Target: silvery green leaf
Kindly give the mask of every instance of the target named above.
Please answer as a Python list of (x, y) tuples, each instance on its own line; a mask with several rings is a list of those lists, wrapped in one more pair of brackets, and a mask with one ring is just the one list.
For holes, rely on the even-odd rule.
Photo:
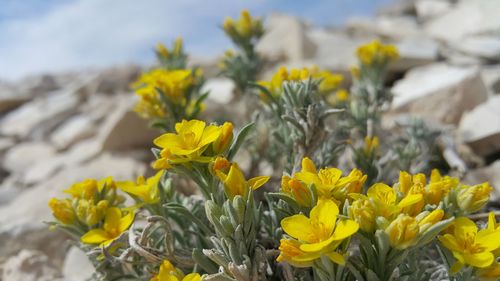
[(238, 133), (233, 143), (229, 149), (227, 157), (227, 158), (230, 162), (236, 154), (237, 152), (252, 130), (254, 129), (255, 125), (254, 123), (250, 123), (241, 129)]
[(419, 240), (417, 246), (418, 247), (422, 246), (432, 241), (439, 233), (450, 225), (455, 219), (455, 217), (452, 217), (445, 220), (439, 222), (435, 224), (425, 231), (423, 235)]

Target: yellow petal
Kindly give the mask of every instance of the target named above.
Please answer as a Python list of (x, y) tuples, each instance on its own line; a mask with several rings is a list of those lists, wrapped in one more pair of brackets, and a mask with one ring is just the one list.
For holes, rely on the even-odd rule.
[(385, 184), (381, 183), (376, 183), (367, 190), (367, 197), (375, 199), (386, 204), (394, 204), (396, 200), (396, 194), (394, 190), (389, 186)]
[(313, 224), (318, 224), (322, 225), (325, 230), (325, 232), (331, 235), (333, 232), (339, 210), (338, 206), (331, 200), (325, 200), (320, 202), (311, 210), (310, 215), (310, 219)]
[(204, 131), (201, 139), (199, 145), (201, 146), (215, 142), (219, 137), (222, 131), (220, 127), (213, 125), (209, 125), (211, 126), (206, 127)]
[(84, 234), (80, 239), (81, 242), (88, 244), (100, 244), (108, 240), (109, 240), (109, 238), (104, 230), (100, 229), (93, 229)]
[(479, 231), (476, 237), (476, 243), (481, 245), (482, 248), (484, 248), (484, 251), (492, 251), (498, 249), (500, 246), (500, 231), (492, 231), (488, 229), (484, 230)]
[(199, 281), (201, 280), (201, 276), (197, 273), (191, 273), (187, 275), (181, 280), (184, 281)]
[(451, 273), (453, 273), (454, 274), (459, 272), (464, 265), (464, 264), (458, 261), (453, 264), (453, 265), (450, 269)]
[[(300, 245), (300, 250), (304, 251), (305, 252), (312, 252), (312, 253), (321, 251), (325, 248), (329, 246), (336, 240), (334, 234), (327, 239), (323, 241), (315, 243), (305, 244)], [(332, 248), (334, 247), (329, 247), (329, 249)]]
[(482, 252), (478, 253), (470, 254), (465, 254), (464, 257), (465, 263), (471, 265), (475, 267), (484, 268), (489, 266), (493, 263), (494, 259), (494, 255), (492, 253), (488, 252)]
[(359, 224), (357, 223), (353, 220), (342, 220), (337, 223), (333, 236), (335, 237), (335, 240), (342, 240), (356, 233), (359, 229)]
[(266, 183), (271, 178), (268, 176), (259, 176), (253, 178), (248, 181), (249, 186), (254, 190), (258, 189), (260, 187)]
[(403, 198), (398, 204), (398, 206), (402, 208), (410, 206), (419, 202), (424, 199), (422, 194), (410, 194)]
[(121, 212), (120, 208), (112, 207), (107, 209), (103, 227), (106, 232), (111, 233), (119, 229), (121, 216)]
[(317, 171), (316, 167), (314, 163), (310, 158), (306, 157), (305, 156), (302, 160), (302, 171), (313, 173), (317, 173)]
[(475, 223), (469, 219), (465, 217), (460, 217), (455, 220), (454, 226), (454, 230), (455, 236), (458, 241), (463, 241), (467, 240), (469, 236), (476, 236), (477, 232), (477, 227)]
[(331, 261), (332, 261), (337, 264), (344, 266), (345, 264), (345, 260), (344, 256), (336, 252), (329, 252), (324, 254), (329, 257)]
[(305, 216), (301, 214), (293, 215), (294, 216), (284, 218), (281, 222), (281, 225), (284, 231), (289, 235), (294, 238), (307, 242), (311, 241), (312, 238), (315, 237), (315, 231), (311, 225), (310, 219)]
[(120, 233), (123, 232), (129, 228), (133, 221), (135, 216), (133, 211), (130, 211), (129, 213), (120, 219), (119, 226)]
[(162, 148), (174, 146), (180, 146), (182, 143), (182, 141), (178, 135), (170, 133), (168, 133), (160, 136), (155, 139), (154, 139), (153, 143), (157, 146)]
[(439, 236), (438, 238), (443, 245), (447, 248), (452, 251), (460, 251), (461, 249), (456, 239), (450, 234), (446, 234), (442, 236)]

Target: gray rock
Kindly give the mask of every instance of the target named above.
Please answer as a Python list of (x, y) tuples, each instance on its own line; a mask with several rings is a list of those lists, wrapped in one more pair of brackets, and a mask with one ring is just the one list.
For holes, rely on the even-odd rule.
[(466, 184), (476, 184), (485, 182), (489, 182), (492, 187), (493, 187), (493, 191), (491, 195), (490, 201), (496, 201), (498, 204), (498, 198), (500, 198), (500, 160), (497, 160), (488, 166), (472, 170), (468, 172), (464, 178), (463, 182)]
[(500, 1), (482, 0), (465, 0), (461, 1), (448, 12), (428, 22), (425, 27), (425, 30), (432, 36), (445, 41), (457, 41), (471, 35), (500, 35), (500, 17), (497, 16), (500, 12)]
[(437, 17), (449, 11), (452, 7), (452, 3), (448, 0), (416, 0), (415, 3), (415, 8), (417, 16), (420, 21), (426, 21)]
[(283, 14), (273, 13), (266, 18), (266, 27), (267, 31), (264, 36), (260, 39), (256, 47), (257, 51), (266, 57), (274, 61), (287, 60), (293, 61), (311, 58), (315, 55), (316, 49), (317, 47), (309, 37), (307, 33), (307, 26), (297, 18)]
[(415, 68), (406, 73), (405, 77), (401, 80), (397, 81), (392, 89), (394, 96), (392, 111), (397, 113), (408, 112), (415, 115), (433, 119), (450, 124), (458, 124), (463, 112), (470, 110), (487, 99), (488, 93), (477, 68), (452, 66), (442, 63), (429, 65)]
[(73, 246), (69, 250), (64, 261), (62, 271), (65, 281), (84, 281), (89, 280), (92, 275), (95, 271), (95, 269), (84, 252), (77, 247)]
[(50, 137), (52, 143), (59, 149), (65, 149), (77, 142), (90, 137), (96, 133), (96, 130), (90, 118), (84, 115), (79, 115), (72, 117), (66, 121), (54, 131)]
[(40, 142), (25, 142), (13, 147), (6, 152), (2, 166), (7, 170), (14, 173), (18, 173), (23, 171), (38, 162), (41, 162), (51, 157), (55, 154), (54, 148), (50, 145), (46, 143)]
[(349, 19), (346, 23), (346, 28), (351, 34), (361, 36), (372, 36), (374, 35), (394, 40), (400, 40), (405, 37), (417, 35), (421, 32), (415, 18), (411, 16), (404, 16), (394, 17), (382, 16), (374, 19), (370, 18), (355, 18)]
[(491, 94), (496, 94), (500, 93), (500, 65), (492, 65), (490, 66), (483, 66), (481, 69), (481, 75), (484, 82)]
[(452, 48), (460, 52), (477, 57), (496, 61), (500, 60), (500, 38), (497, 36), (470, 36), (458, 41), (452, 43)]
[(439, 52), (439, 44), (432, 39), (422, 34), (418, 35), (410, 36), (404, 38), (399, 42), (395, 44), (399, 51), (400, 55), (400, 59), (390, 65), (390, 70), (401, 71), (406, 71), (413, 67), (420, 66), (428, 64), (435, 62), (438, 58)]
[(2, 276), (2, 280), (7, 281), (53, 281), (61, 275), (55, 264), (50, 259), (50, 258), (40, 251), (30, 250), (23, 250), (16, 255), (11, 257), (5, 262)]
[(486, 102), (476, 107), (471, 111), (465, 114), (462, 118), (459, 125), (459, 133), (462, 141), (469, 145), (476, 154), (484, 156), (500, 151), (500, 96), (492, 97)]
[(140, 67), (136, 65), (122, 65), (103, 70), (98, 75), (94, 83), (96, 83), (95, 90), (98, 93), (104, 93), (108, 94), (119, 93), (125, 93), (129, 91), (131, 83), (135, 81), (139, 75), (141, 71)]

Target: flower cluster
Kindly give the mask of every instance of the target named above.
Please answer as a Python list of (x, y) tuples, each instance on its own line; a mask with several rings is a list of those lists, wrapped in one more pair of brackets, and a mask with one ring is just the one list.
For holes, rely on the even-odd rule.
[(393, 45), (386, 45), (382, 44), (379, 40), (375, 40), (367, 44), (363, 45), (358, 48), (356, 53), (362, 64), (367, 66), (379, 64), (378, 65), (388, 64), (386, 63), (399, 59), (399, 54), (397, 48)]
[(224, 32), (235, 42), (242, 42), (249, 41), (255, 38), (256, 39), (260, 38), (263, 35), (264, 31), (261, 19), (257, 18), (252, 18), (248, 10), (242, 10), (241, 14), (239, 19), (235, 20), (229, 17), (224, 20), (223, 27)]
[(187, 56), (184, 52), (183, 47), (183, 41), (180, 37), (175, 40), (171, 49), (169, 50), (163, 43), (158, 43), (155, 52), (160, 65), (166, 69), (184, 69), (186, 66)]
[(174, 267), (174, 265), (168, 260), (164, 260), (160, 266), (158, 273), (154, 277), (149, 280), (152, 281), (201, 281), (201, 276), (197, 273), (191, 273), (186, 275), (179, 269)]

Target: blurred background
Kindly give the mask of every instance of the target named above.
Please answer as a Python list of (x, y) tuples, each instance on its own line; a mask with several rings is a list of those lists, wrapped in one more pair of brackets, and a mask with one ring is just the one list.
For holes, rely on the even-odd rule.
[[(129, 180), (149, 171), (151, 140), (158, 134), (132, 111), (136, 99), (129, 86), (140, 73), (154, 65), (154, 46), (160, 41), (169, 45), (177, 36), (182, 36), (192, 64), (200, 66), (208, 79), (205, 88), (212, 91), (208, 99), (206, 114), (215, 113), (237, 119), (238, 110), (228, 105), (232, 98), (234, 86), (230, 81), (217, 76), (219, 60), (232, 43), (224, 36), (221, 26), (225, 16), (237, 17), (242, 9), (249, 9), (252, 15), (262, 16), (267, 31), (256, 48), (269, 62), (262, 78), (267, 78), (280, 66), (298, 67), (315, 65), (345, 75), (356, 61), (354, 54), (357, 46), (378, 38), (399, 48), (401, 59), (391, 66), (387, 82), (395, 98), (386, 124), (408, 115), (424, 117), (433, 126), (445, 132), (449, 140), (442, 153), (451, 152), (465, 179), (472, 182), (490, 181), (493, 187), (500, 187), (500, 111), (500, 53), (500, 0), (432, 0), (236, 1), (224, 0), (200, 1), (122, 0), (0, 0), (0, 280), (86, 280), (93, 271), (82, 252), (68, 243), (63, 233), (50, 231), (43, 221), (52, 220), (47, 201), (78, 180), (111, 176), (119, 180)], [(496, 202), (498, 194), (496, 189), (492, 204)]]

